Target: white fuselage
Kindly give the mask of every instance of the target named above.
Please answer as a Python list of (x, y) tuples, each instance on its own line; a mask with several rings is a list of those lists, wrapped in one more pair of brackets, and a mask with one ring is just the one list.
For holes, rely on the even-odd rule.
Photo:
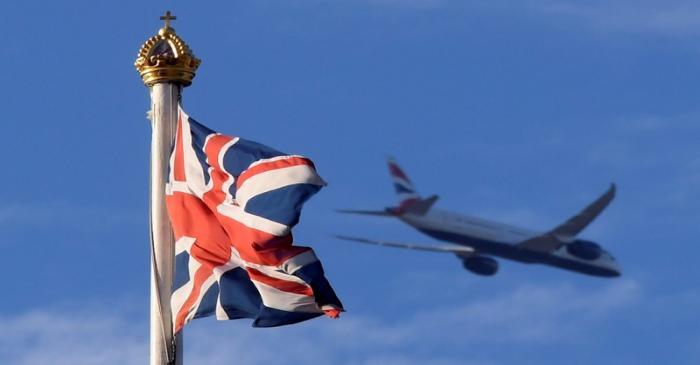
[(613, 257), (607, 251), (603, 250), (601, 255), (593, 260), (587, 260), (571, 255), (566, 248), (566, 242), (558, 249), (552, 252), (543, 253), (521, 248), (518, 244), (531, 238), (538, 236), (542, 233), (480, 218), (436, 209), (432, 209), (423, 215), (408, 213), (401, 214), (398, 218), (424, 233), (440, 240), (470, 246), (476, 249), (477, 253), (496, 256), (526, 263), (540, 263), (597, 276), (618, 276), (620, 272), (619, 268)]
[(471, 216), (459, 214), (433, 208), (424, 215), (420, 215), (407, 213), (399, 217), (400, 219), (415, 228), (420, 229), (443, 231), (472, 237), (484, 240), (509, 244), (515, 244), (538, 235), (541, 233), (505, 224)]

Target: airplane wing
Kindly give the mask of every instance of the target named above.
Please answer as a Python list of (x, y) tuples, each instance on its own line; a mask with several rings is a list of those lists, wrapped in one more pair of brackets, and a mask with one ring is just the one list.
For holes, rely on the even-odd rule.
[(552, 230), (524, 241), (518, 244), (519, 247), (541, 252), (550, 252), (559, 248), (563, 244), (571, 241), (599, 215), (608, 205), (613, 199), (616, 192), (616, 188), (615, 184), (611, 184), (610, 188), (596, 200), (580, 212)]
[(384, 216), (389, 216), (394, 218), (395, 214), (382, 210), (356, 210), (340, 209), (335, 212), (353, 214), (367, 215)]
[(452, 253), (464, 255), (475, 254), (476, 250), (468, 246), (446, 245), (425, 245), (406, 243), (401, 243), (366, 239), (362, 238), (339, 235), (335, 235), (335, 237), (344, 240), (357, 242), (374, 245), (398, 248), (410, 249), (426, 251)]

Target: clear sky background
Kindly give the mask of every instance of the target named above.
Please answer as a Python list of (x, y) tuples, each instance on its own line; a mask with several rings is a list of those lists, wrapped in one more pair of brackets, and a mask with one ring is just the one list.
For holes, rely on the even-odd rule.
[[(179, 17), (173, 26), (203, 61), (193, 85), (184, 91), (184, 105), (191, 116), (221, 132), (238, 135), (314, 159), (328, 186), (308, 203), (295, 235), (298, 242), (314, 246), (348, 311), (337, 322), (322, 318), (288, 328), (252, 329), (248, 320), (222, 322), (204, 318), (185, 329), (186, 364), (479, 364), (700, 364), (700, 241), (700, 153), (700, 4), (687, 0), (543, 1), (360, 0), (226, 1), (25, 1), (0, 2), (0, 47), (3, 173), (0, 194), (0, 242), (4, 257), (0, 270), (0, 364), (145, 364), (147, 355), (149, 256), (147, 202), (150, 127), (145, 117), (149, 95), (132, 65), (140, 45), (162, 25), (157, 17), (169, 8)], [(395, 203), (383, 158), (394, 154), (423, 194), (440, 194), (439, 207), (540, 230), (553, 228), (603, 192), (613, 180), (618, 184), (618, 198), (582, 236), (604, 244), (620, 261), (624, 275), (617, 279), (592, 278), (546, 267), (502, 261), (500, 273), (489, 279), (466, 272), (454, 256), (358, 246), (331, 238), (333, 233), (424, 243), (434, 242), (397, 221), (337, 215), (335, 208), (381, 208)]]

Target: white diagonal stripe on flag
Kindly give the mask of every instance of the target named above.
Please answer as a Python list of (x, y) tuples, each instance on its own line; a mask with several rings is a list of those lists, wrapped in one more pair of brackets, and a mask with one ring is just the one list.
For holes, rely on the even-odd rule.
[(246, 179), (241, 186), (237, 189), (235, 198), (239, 205), (245, 207), (249, 199), (263, 193), (295, 184), (310, 184), (323, 186), (324, 182), (315, 172), (312, 167), (305, 165), (296, 165), (262, 172)]
[(251, 280), (258, 290), (261, 296), (264, 305), (267, 307), (290, 312), (296, 312), (317, 313), (321, 311), (314, 299), (314, 297), (310, 296), (292, 293), (280, 290), (268, 285), (255, 280)]

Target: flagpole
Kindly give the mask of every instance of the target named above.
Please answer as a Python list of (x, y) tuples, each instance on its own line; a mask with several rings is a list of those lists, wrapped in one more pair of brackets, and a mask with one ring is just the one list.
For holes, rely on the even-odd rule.
[(173, 279), (175, 248), (175, 243), (165, 204), (165, 183), (167, 179), (169, 150), (174, 142), (177, 110), (177, 102), (180, 93), (178, 85), (170, 83), (157, 83), (151, 89), (152, 106), (151, 110), (152, 128), (150, 196), (150, 225), (152, 249), (151, 264), (150, 333), (150, 365), (182, 364), (181, 357), (176, 354), (182, 350), (182, 338), (178, 335), (179, 343), (173, 341), (172, 324), (172, 319), (170, 307), (170, 298)]
[(151, 103), (152, 140), (151, 144), (150, 211), (151, 252), (150, 307), (150, 365), (182, 365), (182, 330), (176, 337), (173, 333), (173, 322), (170, 304), (174, 272), (175, 241), (165, 205), (166, 185), (170, 152), (174, 143), (177, 121), (177, 109), (180, 98), (181, 88), (190, 85), (200, 62), (192, 53), (184, 41), (176, 35), (169, 22), (175, 19), (169, 11), (160, 19), (165, 21), (164, 27), (159, 30), (158, 34), (148, 39), (140, 49), (135, 65), (146, 86), (150, 87)]

